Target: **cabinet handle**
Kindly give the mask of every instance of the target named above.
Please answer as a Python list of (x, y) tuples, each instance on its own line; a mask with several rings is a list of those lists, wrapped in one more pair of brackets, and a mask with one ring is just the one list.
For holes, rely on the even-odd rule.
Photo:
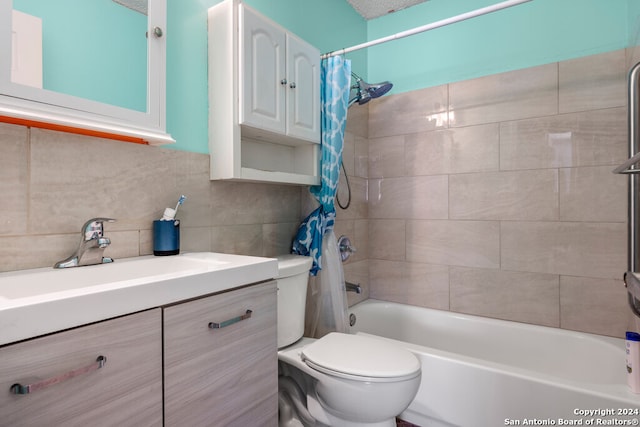
[(292, 89), (295, 89), (296, 88), (296, 84), (297, 83), (293, 82), (290, 84), (290, 88)]
[(282, 79), (280, 82), (281, 85), (285, 85), (287, 84), (287, 80), (286, 79)]
[(235, 317), (225, 321), (219, 323), (211, 322), (208, 325), (210, 329), (220, 329), (231, 325), (238, 322), (251, 318), (252, 312), (252, 310), (246, 310), (246, 313), (243, 315)]
[(32, 384), (24, 385), (17, 383), (13, 384), (10, 388), (10, 392), (13, 394), (22, 395), (29, 394), (75, 377), (81, 375), (100, 369), (106, 364), (106, 356), (99, 355), (95, 362), (90, 365), (47, 379)]

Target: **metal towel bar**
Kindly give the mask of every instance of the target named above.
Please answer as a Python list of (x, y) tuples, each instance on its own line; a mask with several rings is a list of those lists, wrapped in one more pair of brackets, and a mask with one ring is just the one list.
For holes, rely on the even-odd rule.
[(629, 306), (636, 316), (640, 317), (640, 281), (637, 275), (640, 267), (638, 256), (640, 249), (640, 226), (638, 228), (640, 200), (640, 168), (634, 168), (640, 161), (640, 124), (638, 115), (640, 106), (640, 62), (631, 68), (628, 77), (628, 139), (629, 159), (613, 170), (613, 173), (628, 174), (629, 183), (628, 188), (628, 262), (627, 271), (624, 275), (624, 281), (627, 288)]

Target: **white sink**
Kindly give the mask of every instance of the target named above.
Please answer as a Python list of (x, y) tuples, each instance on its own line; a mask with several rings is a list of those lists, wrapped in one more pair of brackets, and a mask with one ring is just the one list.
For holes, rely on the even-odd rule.
[(0, 273), (0, 345), (80, 325), (230, 289), (247, 284), (275, 278), (277, 274), (277, 263), (276, 259), (204, 252), (162, 257), (147, 256), (117, 260), (113, 263), (62, 269), (47, 268)]

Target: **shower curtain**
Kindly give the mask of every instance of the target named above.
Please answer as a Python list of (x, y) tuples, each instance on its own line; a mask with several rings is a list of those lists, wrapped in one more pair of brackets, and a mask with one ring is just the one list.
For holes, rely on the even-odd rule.
[(310, 191), (320, 204), (301, 224), (293, 244), (292, 253), (313, 257), (310, 285), (307, 298), (306, 325), (305, 335), (313, 337), (320, 337), (331, 331), (348, 332), (347, 309), (343, 269), (335, 235), (333, 229), (336, 214), (334, 204), (339, 178), (339, 166), (341, 162), (350, 88), (351, 63), (340, 56), (335, 56), (322, 60), (321, 68), (321, 185), (311, 187)]

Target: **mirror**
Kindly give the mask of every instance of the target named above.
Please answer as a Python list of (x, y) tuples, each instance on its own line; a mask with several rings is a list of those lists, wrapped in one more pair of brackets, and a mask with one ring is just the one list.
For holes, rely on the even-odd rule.
[(166, 0), (0, 0), (0, 54), (9, 60), (0, 61), (0, 115), (101, 131), (109, 133), (131, 135), (153, 144), (174, 142), (165, 132), (164, 104), (165, 96), (165, 44)]
[[(146, 111), (147, 44), (146, 31), (147, 27), (146, 4), (136, 10), (112, 0), (13, 0), (12, 25), (12, 82), (30, 85), (139, 111)], [(132, 7), (138, 3), (130, 2)]]

